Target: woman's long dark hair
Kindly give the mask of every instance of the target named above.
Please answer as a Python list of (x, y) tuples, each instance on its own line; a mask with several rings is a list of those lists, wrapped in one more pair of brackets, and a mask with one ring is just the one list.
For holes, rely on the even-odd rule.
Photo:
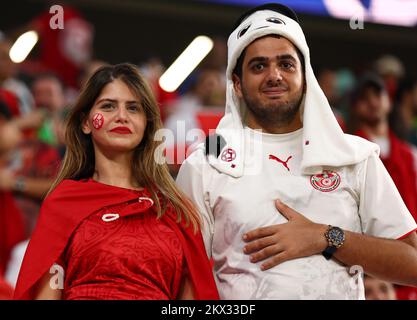
[[(184, 217), (187, 224), (191, 221), (196, 229), (200, 222), (199, 216), (191, 202), (176, 186), (164, 161), (157, 161), (159, 156), (156, 151), (161, 142), (154, 139), (155, 134), (162, 126), (159, 109), (151, 90), (139, 72), (136, 66), (126, 63), (110, 66), (104, 66), (97, 70), (84, 86), (76, 103), (70, 113), (67, 123), (65, 136), (67, 148), (60, 171), (50, 190), (52, 190), (64, 179), (80, 180), (92, 177), (95, 169), (95, 155), (91, 135), (84, 134), (82, 130), (82, 124), (105, 86), (116, 79), (123, 81), (139, 98), (147, 120), (146, 128), (141, 142), (134, 151), (132, 165), (133, 180), (139, 185), (148, 188), (157, 207), (158, 217), (163, 216), (167, 205), (171, 205), (177, 213), (178, 221)], [(161, 195), (162, 204), (158, 196), (158, 190)]]

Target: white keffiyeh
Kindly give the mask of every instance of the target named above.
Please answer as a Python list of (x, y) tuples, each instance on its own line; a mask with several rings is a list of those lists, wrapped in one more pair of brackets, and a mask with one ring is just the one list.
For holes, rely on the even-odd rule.
[(222, 150), (233, 148), (236, 156), (232, 163), (221, 160), (222, 151), (217, 159), (213, 154), (208, 156), (209, 163), (219, 171), (235, 177), (241, 177), (245, 170), (245, 159), (243, 123), (246, 108), (244, 102), (237, 97), (233, 87), (232, 74), (238, 59), (244, 49), (256, 39), (271, 34), (281, 35), (291, 41), (301, 52), (304, 56), (305, 62), (305, 68), (306, 90), (302, 107), (303, 137), (303, 154), (301, 166), (302, 173), (307, 175), (321, 173), (325, 166), (337, 167), (355, 164), (365, 160), (373, 152), (379, 153), (378, 146), (363, 139), (343, 133), (333, 113), (327, 100), (316, 79), (311, 66), (309, 49), (303, 32), (299, 24), (294, 20), (282, 14), (269, 10), (264, 10), (253, 13), (238, 26), (229, 37), (228, 42), (227, 93), (225, 114), (215, 131), (226, 140), (226, 145)]

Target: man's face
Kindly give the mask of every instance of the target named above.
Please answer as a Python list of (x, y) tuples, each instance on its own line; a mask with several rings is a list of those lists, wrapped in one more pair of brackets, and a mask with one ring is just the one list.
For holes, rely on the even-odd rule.
[(224, 104), (223, 98), (224, 94), (224, 84), (222, 80), (221, 74), (217, 71), (213, 70), (206, 70), (201, 73), (198, 78), (195, 90), (195, 92), (200, 99), (202, 104), (205, 106), (213, 106), (220, 105)]
[(32, 91), (35, 101), (36, 106), (42, 108), (46, 108), (51, 111), (55, 111), (59, 110), (63, 108), (65, 104), (65, 100), (63, 91), (61, 86), (58, 81), (52, 78), (43, 78), (36, 80), (32, 87)]
[(365, 89), (359, 98), (354, 107), (358, 120), (371, 126), (375, 126), (384, 121), (386, 121), (391, 108), (389, 98), (387, 92), (385, 91), (378, 92), (375, 88), (370, 87)]
[(336, 92), (336, 83), (337, 79), (336, 78), (337, 76), (335, 72), (327, 69), (322, 71), (318, 78), (318, 81), (320, 86), (328, 100), (331, 106), (334, 102), (335, 102), (337, 93)]
[(236, 93), (239, 98), (243, 98), (248, 108), (249, 113), (248, 117), (254, 117), (258, 123), (265, 123), (279, 127), (289, 125), (299, 114), (300, 105), (304, 92), (304, 77), (301, 63), (298, 57), (296, 49), (290, 41), (283, 37), (271, 36), (267, 36), (258, 39), (251, 43), (246, 49), (246, 53), (243, 60), (241, 80), (238, 76), (233, 75), (234, 85)]
[(370, 277), (366, 277), (364, 282), (365, 290), (365, 294), (366, 300), (396, 300), (396, 296), (394, 287), (391, 283)]

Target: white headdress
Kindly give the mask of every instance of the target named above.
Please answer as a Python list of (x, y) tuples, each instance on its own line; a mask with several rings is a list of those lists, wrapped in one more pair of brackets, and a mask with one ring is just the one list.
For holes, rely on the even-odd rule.
[(220, 155), (217, 159), (214, 155), (208, 155), (209, 163), (219, 171), (238, 178), (244, 174), (244, 159), (245, 155), (244, 144), (243, 122), (245, 109), (245, 105), (236, 95), (233, 87), (232, 74), (238, 59), (245, 48), (255, 40), (261, 37), (272, 34), (283, 36), (292, 42), (303, 54), (305, 62), (305, 70), (306, 90), (303, 102), (302, 114), (303, 130), (303, 156), (301, 164), (302, 174), (320, 174), (325, 166), (337, 167), (355, 164), (364, 160), (373, 152), (379, 152), (378, 146), (356, 137), (344, 134), (337, 121), (323, 92), (316, 79), (311, 66), (309, 49), (303, 32), (297, 21), (283, 14), (268, 9), (266, 10), (256, 11), (243, 20), (228, 38), (227, 90), (225, 114), (215, 131), (225, 139), (226, 145), (223, 150), (230, 147), (236, 152), (236, 157), (233, 161), (233, 165), (222, 160)]

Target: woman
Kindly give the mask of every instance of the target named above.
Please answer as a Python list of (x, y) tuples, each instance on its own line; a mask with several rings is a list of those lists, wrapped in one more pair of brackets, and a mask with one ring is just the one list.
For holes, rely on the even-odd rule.
[(67, 151), (58, 177), (42, 207), (39, 221), (28, 248), (20, 273), (14, 297), (20, 299), (216, 299), (218, 295), (199, 229), (199, 218), (191, 203), (176, 187), (165, 164), (161, 165), (156, 151), (158, 144), (154, 139), (155, 132), (162, 126), (157, 105), (148, 87), (134, 66), (127, 64), (101, 67), (87, 83), (69, 117), (66, 133)]

